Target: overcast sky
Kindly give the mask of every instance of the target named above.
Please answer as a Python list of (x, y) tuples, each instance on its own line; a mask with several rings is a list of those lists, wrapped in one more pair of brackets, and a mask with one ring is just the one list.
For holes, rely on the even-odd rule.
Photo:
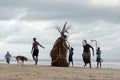
[(69, 36), (68, 40), (70, 43), (74, 48), (74, 59), (81, 59), (82, 49), (82, 40), (86, 39), (90, 45), (92, 45), (95, 49), (95, 42), (91, 42), (92, 38), (93, 39), (97, 40), (98, 44), (98, 46), (100, 46), (102, 51), (102, 55), (103, 59), (119, 59), (120, 53), (119, 52), (120, 42), (120, 0), (0, 0), (0, 58), (3, 58), (6, 52), (9, 51), (14, 56), (19, 55), (23, 55), (28, 57), (31, 58), (31, 53), (30, 55), (32, 44), (32, 37), (36, 37), (39, 42), (44, 46), (45, 46), (45, 49), (40, 48), (39, 58), (50, 58), (49, 53), (50, 55), (50, 50), (51, 50), (56, 39), (60, 36), (59, 32), (54, 28), (57, 26), (63, 26), (63, 25), (67, 20), (68, 24), (66, 25), (70, 26), (71, 24), (71, 28), (68, 35)]

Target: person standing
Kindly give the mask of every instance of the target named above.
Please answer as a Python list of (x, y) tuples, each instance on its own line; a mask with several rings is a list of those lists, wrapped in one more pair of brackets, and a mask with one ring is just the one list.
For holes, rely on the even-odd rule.
[(9, 65), (10, 64), (10, 60), (12, 57), (10, 53), (9, 52), (8, 50), (7, 53), (5, 56), (6, 61)]
[(70, 67), (70, 62), (72, 62), (72, 67), (73, 65), (73, 50), (75, 50), (71, 47), (69, 51), (69, 65)]
[(96, 59), (97, 63), (97, 69), (99, 66), (99, 64), (101, 69), (101, 61), (102, 63), (101, 55), (101, 51), (99, 46), (97, 49), (96, 55), (97, 55)]
[(83, 40), (83, 55), (82, 53), (83, 60), (85, 64), (84, 67), (89, 63), (89, 67), (91, 68), (91, 55), (90, 48), (91, 48), (93, 52), (93, 57), (94, 55), (94, 48), (89, 44), (88, 44), (86, 40)]
[(33, 60), (35, 61), (35, 65), (37, 65), (38, 61), (39, 48), (37, 47), (39, 46), (43, 48), (46, 48), (42, 46), (36, 39), (37, 38), (33, 38), (33, 42), (34, 40), (32, 47), (31, 53), (32, 53)]

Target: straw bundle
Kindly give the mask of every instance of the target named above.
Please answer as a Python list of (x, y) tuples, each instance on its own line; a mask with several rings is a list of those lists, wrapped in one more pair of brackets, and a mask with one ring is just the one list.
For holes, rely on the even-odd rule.
[(57, 27), (57, 29), (61, 35), (61, 37), (60, 37), (56, 40), (52, 49), (50, 53), (51, 59), (52, 60), (51, 63), (52, 66), (66, 67), (70, 66), (69, 65), (66, 58), (67, 58), (67, 52), (69, 48), (67, 45), (67, 36), (65, 35), (66, 31), (68, 34), (68, 28), (69, 30), (70, 26), (66, 27), (67, 22), (66, 22), (63, 27), (63, 29), (62, 29), (59, 27)]

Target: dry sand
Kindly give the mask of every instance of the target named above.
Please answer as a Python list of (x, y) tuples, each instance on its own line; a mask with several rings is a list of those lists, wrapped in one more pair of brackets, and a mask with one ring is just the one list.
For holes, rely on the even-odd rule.
[(6, 64), (0, 64), (0, 80), (120, 80), (120, 69), (109, 69), (111, 68), (107, 69), (108, 68), (100, 69), (95, 68), (89, 69), (89, 68), (73, 67), (55, 67), (47, 66), (35, 65), (37, 66), (33, 65), (22, 65), (8, 64), (10, 65)]

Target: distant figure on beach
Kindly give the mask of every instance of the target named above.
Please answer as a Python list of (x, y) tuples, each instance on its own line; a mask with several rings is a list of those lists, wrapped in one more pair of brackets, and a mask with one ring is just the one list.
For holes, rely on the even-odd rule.
[(100, 47), (98, 47), (97, 50), (96, 55), (97, 55), (96, 59), (97, 63), (97, 69), (99, 66), (99, 64), (101, 69), (101, 61), (102, 63), (101, 52)]
[(5, 56), (6, 61), (9, 65), (10, 64), (10, 60), (12, 57), (10, 53), (9, 52), (8, 50), (7, 53)]
[(83, 60), (85, 64), (84, 67), (89, 63), (89, 67), (91, 68), (91, 56), (90, 47), (92, 49), (93, 55), (94, 57), (94, 48), (89, 44), (88, 44), (86, 40), (83, 40), (83, 55), (82, 53)]
[(33, 42), (34, 40), (32, 47), (31, 53), (32, 53), (33, 60), (35, 61), (35, 65), (37, 65), (38, 61), (38, 56), (39, 50), (38, 46), (43, 47), (41, 48), (46, 48), (44, 47), (40, 44), (40, 43), (36, 41), (36, 38), (33, 38)]
[(69, 51), (69, 60), (68, 58), (69, 62), (69, 66), (70, 66), (70, 62), (72, 62), (72, 67), (73, 65), (73, 50), (75, 50), (71, 47)]

